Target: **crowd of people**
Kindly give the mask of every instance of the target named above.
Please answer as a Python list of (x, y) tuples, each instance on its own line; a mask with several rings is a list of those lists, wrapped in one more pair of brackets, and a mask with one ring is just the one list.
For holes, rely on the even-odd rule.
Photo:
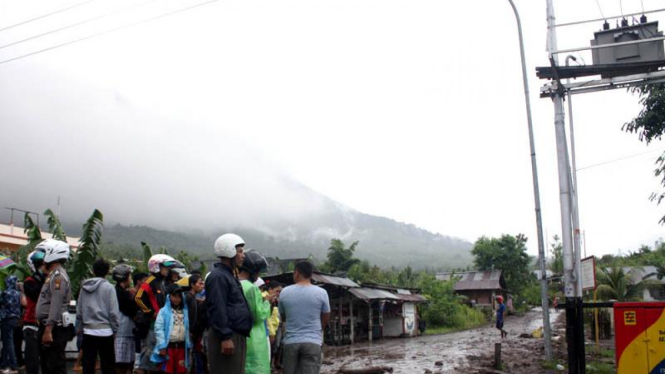
[(78, 364), (83, 374), (93, 374), (99, 369), (104, 374), (210, 374), (270, 374), (272, 369), (282, 369), (285, 374), (304, 374), (319, 373), (321, 367), (323, 330), (328, 323), (330, 308), (327, 292), (311, 283), (313, 265), (305, 260), (296, 264), (293, 277), (294, 284), (284, 288), (277, 281), (265, 282), (258, 276), (267, 270), (268, 264), (263, 254), (253, 250), (245, 251), (244, 239), (234, 234), (224, 234), (214, 242), (214, 252), (219, 261), (207, 275), (194, 271), (188, 274), (181, 263), (166, 254), (153, 255), (148, 261), (148, 273), (134, 272), (132, 267), (123, 263), (114, 266), (102, 259), (96, 260), (92, 267), (93, 277), (82, 281), (76, 305), (76, 318), (71, 318), (68, 308), (73, 294), (65, 265), (70, 256), (69, 244), (50, 238), (38, 244), (26, 260), (32, 273), (18, 289), (17, 277), (6, 277), (6, 287), (0, 296), (0, 331), (2, 342), (0, 366), (4, 374), (16, 374), (23, 363), (28, 374), (67, 374), (67, 363), (65, 353), (67, 343), (75, 339), (80, 353)]

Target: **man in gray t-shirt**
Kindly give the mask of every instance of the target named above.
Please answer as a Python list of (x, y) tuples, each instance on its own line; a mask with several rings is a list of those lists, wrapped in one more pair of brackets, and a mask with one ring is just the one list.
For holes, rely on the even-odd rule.
[(330, 308), (328, 295), (325, 290), (311, 284), (311, 278), (313, 270), (312, 264), (305, 260), (296, 264), (293, 277), (296, 284), (283, 289), (279, 298), (279, 311), (285, 324), (286, 330), (284, 338), (283, 367), (283, 374), (319, 374), (321, 365), (321, 348), (323, 340), (323, 329), (328, 323), (330, 315)]

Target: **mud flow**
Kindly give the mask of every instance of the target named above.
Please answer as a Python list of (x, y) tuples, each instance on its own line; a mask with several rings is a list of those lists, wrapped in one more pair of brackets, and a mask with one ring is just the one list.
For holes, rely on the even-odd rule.
[[(484, 373), (492, 364), (494, 355), (495, 343), (502, 343), (502, 355), (504, 359), (506, 371), (518, 373), (540, 373), (540, 361), (543, 355), (543, 340), (523, 337), (542, 326), (542, 309), (533, 309), (522, 317), (507, 317), (504, 328), (508, 333), (508, 337), (502, 340), (499, 332), (490, 324), (472, 330), (442, 335), (423, 336), (414, 338), (390, 339), (369, 343), (359, 343), (352, 346), (324, 347), (324, 355), (321, 373), (332, 374), (347, 371), (351, 372), (376, 367), (390, 368), (394, 374), (405, 373)], [(555, 321), (559, 313), (552, 311), (551, 321)]]

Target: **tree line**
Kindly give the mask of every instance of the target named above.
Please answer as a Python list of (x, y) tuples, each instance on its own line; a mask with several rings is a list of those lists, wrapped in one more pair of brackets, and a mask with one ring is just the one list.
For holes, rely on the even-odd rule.
[[(420, 307), (421, 314), (430, 327), (464, 328), (486, 322), (489, 312), (470, 307), (465, 297), (456, 294), (453, 288), (457, 278), (447, 281), (436, 280), (437, 269), (416, 270), (409, 265), (400, 267), (382, 268), (365, 260), (356, 259), (355, 252), (360, 244), (357, 240), (348, 246), (340, 239), (331, 239), (325, 260), (315, 265), (323, 272), (343, 275), (359, 283), (375, 283), (407, 288), (418, 288), (429, 301)], [(523, 235), (503, 235), (497, 238), (481, 237), (474, 244), (472, 252), (474, 260), (472, 265), (475, 270), (502, 270), (506, 281), (507, 290), (514, 298), (527, 304), (535, 304), (540, 295), (530, 268), (531, 259), (526, 252), (527, 238)], [(132, 249), (102, 245), (104, 215), (96, 209), (83, 225), (78, 250), (72, 252), (68, 267), (74, 293), (78, 293), (81, 282), (92, 275), (92, 263), (98, 258), (105, 258), (116, 264), (120, 262), (128, 263), (138, 271), (147, 271), (147, 260), (155, 253), (169, 253), (164, 246), (154, 249), (147, 243), (141, 241), (141, 254)], [(24, 222), (28, 243), (11, 256), (17, 265), (0, 271), (0, 278), (12, 273), (22, 279), (30, 273), (25, 258), (42, 239), (39, 228), (27, 214)], [(195, 269), (206, 273), (206, 262), (182, 249), (177, 253), (170, 253), (190, 271)], [(57, 239), (65, 241), (67, 237), (62, 224), (52, 210), (48, 209), (44, 214), (48, 217), (48, 231)], [(470, 265), (465, 269), (454, 269), (457, 273), (472, 269)]]

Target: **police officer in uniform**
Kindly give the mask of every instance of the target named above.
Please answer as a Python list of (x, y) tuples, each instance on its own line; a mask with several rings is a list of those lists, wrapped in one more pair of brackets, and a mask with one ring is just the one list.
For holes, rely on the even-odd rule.
[(68, 244), (59, 240), (47, 239), (39, 245), (45, 249), (44, 261), (48, 275), (42, 288), (36, 309), (36, 318), (39, 325), (39, 339), (41, 343), (40, 353), (42, 374), (67, 374), (66, 366), (65, 349), (68, 341), (73, 338), (74, 329), (68, 316), (67, 309), (71, 299), (71, 291), (69, 278), (63, 265), (64, 265), (69, 257), (70, 249)]

